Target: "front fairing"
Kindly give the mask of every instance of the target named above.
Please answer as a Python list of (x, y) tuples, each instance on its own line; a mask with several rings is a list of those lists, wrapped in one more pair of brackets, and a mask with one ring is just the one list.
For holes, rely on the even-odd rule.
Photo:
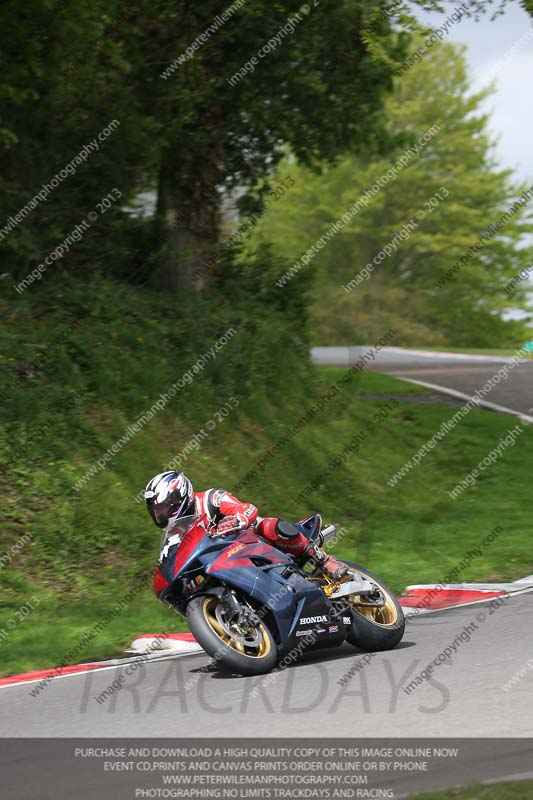
[[(301, 641), (300, 637), (310, 628), (316, 631), (318, 644), (331, 645), (339, 643), (345, 638), (340, 625), (336, 631), (333, 624), (325, 624), (330, 618), (332, 606), (318, 586), (297, 571), (289, 568), (295, 564), (293, 556), (276, 549), (258, 535), (252, 527), (243, 532), (223, 537), (210, 537), (203, 521), (199, 519), (186, 533), (180, 543), (171, 546), (159, 569), (179, 608), (183, 611), (190, 596), (190, 579), (202, 574), (208, 584), (213, 577), (216, 584), (234, 588), (256, 601), (256, 606), (272, 616), (277, 629), (280, 649), (286, 649)], [(321, 619), (319, 624), (309, 626), (301, 621), (310, 618)]]
[(205, 517), (197, 516), (192, 518), (191, 524), (178, 529), (174, 526), (170, 530), (166, 531), (164, 536), (159, 569), (166, 581), (171, 584), (180, 579), (185, 578), (197, 571), (203, 565), (199, 561), (200, 557), (212, 549), (216, 550), (226, 546), (227, 543), (209, 538)]
[(253, 597), (261, 569), (269, 570), (276, 565), (282, 565), (284, 569), (293, 561), (291, 556), (280, 551), (269, 544), (257, 534), (253, 528), (249, 528), (233, 537), (233, 541), (228, 543), (218, 554), (212, 553), (202, 559), (206, 565), (206, 574), (243, 591)]
[[(252, 529), (248, 529), (217, 555), (210, 554), (210, 564), (206, 572), (228, 585), (243, 591), (257, 602), (257, 606), (273, 616), (278, 632), (280, 649), (285, 649), (301, 641), (302, 632), (309, 629), (316, 633), (318, 644), (335, 645), (344, 640), (344, 630), (340, 624), (336, 626), (331, 604), (320, 588), (297, 570), (289, 569), (294, 563), (293, 556), (280, 551), (263, 540)], [(321, 622), (309, 626), (301, 620), (316, 618)]]

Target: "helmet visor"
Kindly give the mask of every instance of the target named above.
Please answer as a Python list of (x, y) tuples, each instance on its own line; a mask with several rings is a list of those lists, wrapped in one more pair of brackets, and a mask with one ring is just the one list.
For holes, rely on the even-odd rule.
[(153, 520), (158, 527), (162, 528), (166, 528), (171, 518), (178, 519), (188, 513), (193, 497), (191, 482), (186, 479), (180, 481), (172, 477), (172, 472), (163, 476), (163, 482), (167, 485), (172, 483), (177, 487), (165, 496), (165, 486), (157, 487), (153, 490), (150, 483), (146, 489), (144, 495), (148, 510)]
[(159, 502), (152, 501), (150, 508), (150, 512), (156, 524), (161, 528), (167, 527), (170, 518), (178, 518), (187, 513), (189, 503), (187, 497), (182, 497), (180, 493), (176, 491), (163, 501)]
[(152, 515), (156, 524), (160, 527), (166, 527), (172, 508), (172, 503), (167, 500), (160, 503), (154, 503), (152, 509)]

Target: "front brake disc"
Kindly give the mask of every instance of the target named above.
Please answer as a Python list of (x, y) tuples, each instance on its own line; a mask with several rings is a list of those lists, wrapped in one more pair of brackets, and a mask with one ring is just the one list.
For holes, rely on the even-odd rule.
[(242, 628), (239, 633), (235, 628), (235, 626), (230, 626), (224, 618), (222, 609), (220, 605), (218, 605), (215, 611), (215, 615), (219, 623), (226, 633), (234, 640), (239, 643), (248, 647), (258, 647), (263, 640), (263, 636), (259, 628), (249, 629), (243, 633)]

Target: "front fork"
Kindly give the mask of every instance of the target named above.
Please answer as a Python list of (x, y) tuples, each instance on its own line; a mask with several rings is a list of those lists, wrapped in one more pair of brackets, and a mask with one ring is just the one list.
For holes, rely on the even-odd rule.
[(241, 622), (242, 608), (238, 601), (234, 591), (230, 589), (225, 589), (220, 598), (227, 620)]

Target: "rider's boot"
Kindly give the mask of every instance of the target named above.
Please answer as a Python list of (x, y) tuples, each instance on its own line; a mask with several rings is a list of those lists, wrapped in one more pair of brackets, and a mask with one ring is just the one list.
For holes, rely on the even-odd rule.
[(305, 551), (302, 555), (306, 557), (306, 561), (311, 562), (322, 569), (327, 575), (335, 581), (338, 581), (345, 577), (349, 570), (348, 566), (341, 562), (333, 556), (324, 552), (323, 550), (315, 545), (311, 541), (308, 545)]

